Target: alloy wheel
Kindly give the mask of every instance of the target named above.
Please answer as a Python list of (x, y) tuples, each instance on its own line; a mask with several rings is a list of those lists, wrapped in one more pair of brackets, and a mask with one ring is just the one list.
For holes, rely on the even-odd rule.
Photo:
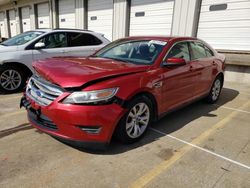
[(217, 100), (218, 96), (219, 98), (221, 87), (221, 83), (220, 79), (217, 79), (214, 83), (212, 90), (212, 98), (214, 101)]
[(8, 69), (3, 72), (2, 73), (0, 76), (0, 83), (2, 87), (6, 90), (10, 91), (15, 90), (20, 86), (22, 81), (20, 73), (17, 71), (12, 69)]
[(133, 138), (137, 138), (141, 136), (145, 131), (149, 123), (150, 117), (150, 111), (148, 105), (145, 103), (139, 103), (132, 107), (128, 115), (126, 122), (126, 131), (129, 137)]

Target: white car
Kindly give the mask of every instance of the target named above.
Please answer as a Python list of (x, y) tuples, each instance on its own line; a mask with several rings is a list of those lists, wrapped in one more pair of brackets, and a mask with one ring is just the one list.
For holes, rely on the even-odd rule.
[(16, 36), (5, 41), (0, 44), (0, 91), (4, 93), (12, 93), (16, 92), (20, 90), (24, 87), (27, 78), (31, 76), (33, 71), (32, 64), (33, 61), (41, 59), (49, 58), (57, 56), (88, 56), (90, 55), (110, 42), (102, 34), (93, 32), (92, 31), (72, 29), (37, 29), (39, 30), (29, 31)]

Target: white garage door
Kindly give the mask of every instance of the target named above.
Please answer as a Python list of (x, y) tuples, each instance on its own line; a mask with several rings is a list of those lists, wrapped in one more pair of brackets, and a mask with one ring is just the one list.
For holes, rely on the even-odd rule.
[(21, 18), (22, 30), (23, 32), (28, 31), (32, 30), (31, 29), (30, 16), (30, 11), (29, 7), (22, 7), (21, 10)]
[(50, 23), (49, 8), (49, 4), (47, 3), (40, 3), (42, 4), (37, 4), (37, 27), (40, 28), (50, 28)]
[(58, 1), (59, 17), (59, 27), (62, 28), (75, 28), (76, 24), (75, 23), (75, 1), (69, 0), (60, 0)]
[(214, 48), (218, 49), (231, 50), (246, 50), (250, 51), (250, 0), (217, 0), (216, 2), (213, 0), (203, 0), (202, 3), (200, 16), (197, 36), (211, 44)]
[(12, 37), (16, 35), (17, 35), (17, 31), (16, 20), (15, 10), (9, 10), (9, 18), (10, 32), (10, 36)]
[(7, 38), (6, 27), (5, 26), (4, 17), (4, 13), (2, 12), (0, 12), (0, 33), (1, 37), (3, 37)]
[(130, 26), (130, 30), (129, 32), (130, 36), (139, 35), (170, 35), (171, 33), (172, 20), (173, 16), (174, 0), (144, 0), (146, 1), (138, 0), (131, 0)]
[(96, 32), (103, 33), (107, 39), (112, 40), (112, 30), (113, 10), (113, 0), (89, 0), (88, 3), (88, 29)]

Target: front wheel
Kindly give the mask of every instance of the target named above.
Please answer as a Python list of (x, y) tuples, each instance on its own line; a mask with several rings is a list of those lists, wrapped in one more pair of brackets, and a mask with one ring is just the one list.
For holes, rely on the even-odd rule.
[(208, 103), (212, 103), (212, 104), (216, 102), (219, 98), (221, 92), (222, 86), (223, 85), (221, 77), (218, 76), (215, 80), (213, 84), (209, 94), (206, 99)]
[(26, 77), (21, 69), (17, 67), (4, 65), (1, 67), (0, 68), (0, 91), (7, 94), (14, 93), (21, 90), (24, 87), (26, 79), (25, 79)]
[(134, 99), (128, 104), (128, 111), (122, 118), (119, 123), (115, 133), (116, 138), (120, 140), (122, 143), (126, 144), (133, 143), (137, 141), (141, 138), (142, 138), (152, 120), (153, 110), (152, 112), (153, 107), (152, 102), (146, 97), (142, 96)]

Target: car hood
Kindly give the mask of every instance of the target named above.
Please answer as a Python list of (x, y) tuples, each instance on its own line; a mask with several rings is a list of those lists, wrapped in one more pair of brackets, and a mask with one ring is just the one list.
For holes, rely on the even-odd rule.
[(0, 45), (0, 53), (7, 52), (11, 52), (19, 50), (18, 49), (18, 47), (16, 46), (6, 46)]
[(90, 82), (106, 79), (119, 76), (141, 72), (148, 70), (150, 66), (141, 65), (137, 65), (109, 59), (101, 58), (95, 58), (90, 57), (86, 58), (78, 57), (61, 57), (57, 58), (53, 58), (44, 60), (40, 60), (33, 63), (33, 66), (37, 73), (47, 80), (60, 86), (64, 88), (69, 88), (80, 87)]

